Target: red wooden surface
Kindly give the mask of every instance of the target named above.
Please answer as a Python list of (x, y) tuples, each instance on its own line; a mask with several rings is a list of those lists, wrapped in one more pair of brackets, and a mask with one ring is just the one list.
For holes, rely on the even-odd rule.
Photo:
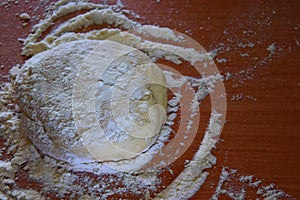
[[(219, 69), (223, 74), (229, 71), (231, 74), (257, 66), (250, 74), (253, 78), (248, 78), (244, 73), (224, 82), (228, 96), (227, 122), (221, 136), (222, 140), (217, 146), (213, 153), (217, 158), (217, 165), (209, 170), (210, 174), (208, 179), (193, 199), (209, 199), (214, 193), (223, 166), (233, 169), (237, 169), (240, 175), (253, 175), (267, 184), (272, 183), (296, 199), (300, 198), (300, 135), (299, 111), (300, 107), (300, 83), (299, 52), (300, 33), (300, 1), (281, 1), (209, 1), (187, 0), (178, 1), (164, 0), (160, 2), (143, 0), (138, 1), (128, 0), (122, 0), (123, 4), (129, 9), (133, 10), (143, 18), (137, 20), (145, 24), (154, 24), (168, 27), (183, 33), (188, 30), (187, 34), (197, 41), (209, 51), (223, 46), (232, 48), (227, 51), (219, 51), (215, 60)], [(16, 5), (12, 4), (8, 11), (0, 7), (0, 30), (0, 65), (4, 65), (0, 72), (1, 76), (6, 75), (10, 67), (18, 63), (22, 64), (26, 58), (20, 56), (21, 45), (17, 42), (17, 38), (25, 38), (37, 20), (32, 18), (29, 26), (23, 27), (22, 22), (15, 14), (25, 12), (33, 16), (41, 16), (44, 10), (39, 1), (34, 1), (27, 4), (22, 2)], [(274, 42), (276, 46), (276, 52), (271, 59), (266, 59), (270, 53), (265, 49)], [(238, 101), (230, 101), (232, 96), (241, 93), (246, 97)], [(256, 195), (254, 190), (247, 193), (247, 199), (255, 199)], [(191, 157), (192, 153), (199, 145), (195, 143), (190, 151), (184, 156)], [(243, 48), (240, 43), (255, 43), (254, 47)], [(209, 111), (209, 103), (205, 103), (201, 111), (205, 113)], [(226, 58), (228, 62), (218, 63), (217, 58)], [(249, 57), (242, 57), (240, 53), (248, 53)], [(206, 124), (201, 124), (200, 130), (205, 130)], [(35, 12), (34, 9), (36, 5), (41, 6)], [(219, 199), (227, 199), (228, 197), (223, 196)], [(5, 82), (5, 77), (0, 80)]]

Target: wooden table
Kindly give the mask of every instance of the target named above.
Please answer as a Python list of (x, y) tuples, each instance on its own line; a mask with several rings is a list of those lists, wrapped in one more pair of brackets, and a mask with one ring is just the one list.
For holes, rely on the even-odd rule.
[[(217, 164), (209, 170), (210, 174), (200, 191), (195, 195), (193, 199), (209, 199), (215, 192), (222, 169), (228, 170), (237, 169), (236, 177), (229, 180), (229, 184), (221, 187), (236, 188), (238, 191), (241, 184), (246, 187), (247, 199), (255, 199), (258, 188), (247, 187), (238, 180), (243, 176), (252, 175), (257, 179), (262, 180), (262, 184), (266, 185), (273, 183), (279, 188), (296, 199), (300, 198), (300, 134), (300, 119), (299, 115), (300, 103), (300, 53), (300, 2), (296, 0), (282, 1), (244, 1), (240, 0), (232, 1), (212, 1), (184, 0), (178, 1), (164, 0), (160, 2), (144, 0), (135, 1), (131, 0), (122, 0), (124, 5), (141, 16), (138, 21), (144, 24), (154, 24), (168, 27), (188, 35), (198, 42), (208, 51), (218, 49), (215, 61), (222, 74), (228, 77), (230, 72), (231, 78), (224, 81), (226, 89), (228, 102), (226, 123), (222, 132), (221, 139), (213, 153), (217, 158)], [(5, 66), (0, 70), (2, 82), (6, 80), (2, 75), (6, 75), (11, 66), (24, 63), (25, 58), (20, 56), (21, 46), (17, 38), (26, 38), (33, 24), (37, 23), (37, 19), (33, 18), (28, 26), (23, 27), (22, 22), (16, 13), (26, 12), (32, 16), (40, 16), (44, 11), (44, 6), (38, 1), (34, 1), (27, 4), (21, 1), (16, 5), (12, 4), (8, 11), (1, 7), (0, 28), (0, 65)], [(267, 49), (271, 44), (275, 44), (275, 52), (273, 56)], [(231, 199), (225, 195), (221, 195), (219, 199)], [(206, 108), (201, 108), (204, 113)], [(39, 9), (33, 9), (38, 5)], [(45, 6), (50, 4), (46, 1)], [(202, 128), (205, 129), (205, 123)]]

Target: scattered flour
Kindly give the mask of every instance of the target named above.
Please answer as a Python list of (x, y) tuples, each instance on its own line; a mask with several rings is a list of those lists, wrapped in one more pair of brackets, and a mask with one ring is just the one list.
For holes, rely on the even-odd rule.
[(22, 13), (21, 15), (20, 13), (20, 18), (23, 20), (30, 20), (31, 19), (30, 15), (26, 13)]
[[(20, 98), (23, 90), (34, 93), (36, 89), (28, 90), (23, 85), (40, 79), (32, 65), (40, 59), (34, 59), (21, 67), (16, 65), (10, 72), (11, 78), (18, 81), (3, 85), (0, 98), (1, 124), (1, 136), (6, 142), (7, 153), (11, 155), (13, 159), (3, 160), (0, 164), (0, 174), (2, 181), (0, 185), (0, 195), (1, 199), (15, 198), (20, 199), (47, 199), (49, 192), (55, 193), (59, 199), (69, 194), (70, 198), (91, 199), (105, 199), (117, 195), (142, 198), (171, 199), (189, 199), (199, 190), (209, 173), (204, 171), (216, 163), (216, 159), (211, 153), (217, 142), (224, 123), (226, 99), (224, 89), (221, 84), (224, 78), (217, 71), (211, 74), (207, 72), (203, 78), (178, 76), (168, 68), (164, 70), (168, 87), (172, 89), (174, 97), (169, 100), (167, 105), (168, 117), (155, 143), (144, 153), (135, 158), (118, 161), (97, 162), (86, 165), (82, 164), (72, 165), (39, 150), (39, 143), (31, 143), (35, 138), (47, 142), (46, 135), (36, 135), (29, 140), (26, 131), (22, 125), (25, 116), (30, 118), (37, 117), (39, 114), (31, 116), (26, 114), (25, 104), (29, 108), (35, 104), (29, 104), (30, 98)], [(139, 17), (132, 12), (125, 10), (122, 2), (118, 0), (116, 5), (96, 4), (85, 1), (70, 1), (61, 0), (56, 3), (52, 9), (40, 23), (34, 26), (31, 34), (25, 39), (22, 54), (35, 58), (48, 59), (43, 56), (46, 51), (72, 41), (99, 40), (109, 40), (141, 50), (147, 54), (153, 61), (164, 59), (176, 64), (186, 61), (199, 68), (204, 63), (204, 71), (213, 69), (214, 64), (212, 60), (216, 53), (207, 53), (195, 43), (195, 48), (184, 48), (185, 37), (169, 29), (150, 25), (143, 25), (123, 15), (129, 13), (134, 17)], [(199, 121), (198, 109), (201, 102), (209, 94), (218, 101), (213, 102), (213, 108), (208, 128), (201, 144), (193, 159), (186, 163), (185, 168), (170, 185), (165, 187), (161, 185), (162, 179), (160, 175), (166, 170), (172, 171), (169, 167), (188, 147), (193, 138), (192, 132), (196, 133)], [(173, 131), (172, 127), (178, 116), (177, 112), (183, 101), (191, 101), (183, 104), (187, 107), (181, 107), (181, 112), (187, 112), (188, 119), (183, 119), (183, 133), (176, 146), (164, 147)], [(18, 188), (18, 179), (23, 177), (18, 175), (22, 171), (28, 174), (28, 181), (32, 181), (42, 185), (42, 189), (36, 191)], [(82, 10), (88, 10), (60, 24), (51, 32), (41, 39), (42, 34), (58, 19), (71, 13)], [(137, 165), (147, 165), (153, 156), (162, 159), (145, 170), (140, 172), (123, 170), (124, 166), (129, 169)], [(74, 31), (93, 24), (110, 24), (115, 28), (105, 28), (84, 33), (78, 33)], [(50, 135), (57, 140), (62, 136), (67, 139), (71, 136), (67, 126), (58, 125), (63, 131), (54, 130), (58, 135)], [(68, 75), (71, 68), (67, 68), (58, 75), (63, 79)], [(184, 87), (191, 88), (191, 98), (185, 98)], [(36, 128), (46, 132), (49, 127), (32, 125)], [(24, 20), (29, 20), (30, 16), (24, 13), (19, 17)], [(20, 107), (14, 103), (17, 98), (24, 105)], [(171, 149), (173, 154), (165, 153), (165, 149)], [(69, 116), (68, 112), (62, 109), (61, 113)], [(58, 123), (54, 118), (47, 123)], [(42, 83), (43, 90), (47, 91), (47, 86)], [(156, 42), (161, 39), (167, 43)], [(52, 76), (52, 82), (58, 77)], [(87, 171), (94, 176), (86, 175)], [(68, 59), (72, 59), (72, 51), (71, 53)], [(215, 94), (215, 90), (221, 92)], [(27, 75), (31, 79), (26, 79)]]
[(227, 61), (227, 59), (225, 58), (216, 58), (217, 62), (220, 63), (226, 63)]
[[(63, 198), (69, 194), (70, 198), (89, 199), (107, 199), (117, 194), (125, 196), (131, 193), (134, 197), (149, 199), (188, 199), (198, 191), (209, 174), (205, 169), (209, 168), (216, 163), (216, 158), (209, 152), (214, 148), (222, 129), (223, 124), (222, 113), (213, 109), (208, 127), (201, 145), (191, 161), (186, 161), (185, 168), (179, 176), (168, 186), (161, 186), (162, 179), (160, 175), (165, 172), (164, 168), (170, 164), (161, 162), (153, 170), (142, 173), (127, 173), (109, 168), (101, 163), (87, 166), (72, 166), (41, 153), (24, 134), (20, 122), (21, 110), (14, 102), (15, 94), (12, 85), (10, 83), (2, 85), (0, 92), (0, 137), (5, 140), (5, 146), (0, 152), (0, 157), (8, 153), (13, 157), (0, 161), (0, 199), (49, 199), (48, 192), (56, 193), (57, 198)], [(143, 51), (155, 61), (162, 58), (176, 64), (181, 64), (184, 59), (192, 64), (205, 60), (203, 67), (209, 69), (212, 61), (218, 52), (224, 52), (233, 50), (237, 47), (244, 49), (253, 48), (261, 42), (239, 41), (232, 46), (227, 46), (223, 43), (215, 50), (209, 53), (181, 47), (185, 38), (180, 37), (176, 32), (169, 29), (150, 25), (143, 25), (124, 16), (128, 14), (135, 19), (140, 17), (133, 12), (125, 9), (125, 5), (119, 0), (116, 5), (96, 4), (78, 0), (74, 1), (60, 0), (51, 9), (47, 9), (46, 17), (33, 27), (32, 33), (25, 39), (20, 39), (24, 44), (22, 54), (28, 56), (39, 55), (43, 52), (54, 48), (67, 42), (85, 40), (111, 40)], [(168, 70), (164, 71), (167, 81), (167, 85), (173, 89), (173, 96), (168, 102), (168, 117), (155, 144), (148, 150), (148, 154), (142, 154), (137, 158), (116, 163), (108, 163), (115, 169), (119, 166), (134, 166), (145, 162), (157, 154), (167, 157), (162, 151), (171, 134), (175, 132), (172, 128), (178, 117), (178, 111), (185, 96), (181, 89), (187, 84), (196, 89), (192, 101), (188, 103), (190, 110), (185, 133), (183, 140), (189, 140), (192, 128), (196, 125), (197, 110), (203, 99), (215, 91), (219, 82), (231, 79), (235, 80), (234, 87), (253, 79), (253, 72), (258, 66), (254, 65), (235, 73), (227, 72), (224, 78), (218, 73), (201, 78), (184, 76), (176, 77), (174, 73)], [(245, 176), (239, 175), (237, 171), (224, 167), (214, 195), (212, 200), (221, 199), (223, 195), (233, 199), (247, 199), (248, 190), (255, 190), (258, 199), (270, 199), (288, 198), (289, 196), (273, 184), (265, 185), (263, 181), (249, 175)], [(43, 185), (43, 189), (36, 190), (21, 189), (18, 184), (18, 171), (25, 171), (28, 175), (28, 181), (33, 181)], [(57, 19), (77, 11), (84, 12), (60, 24), (51, 32), (41, 39), (43, 34)], [(105, 28), (84, 33), (74, 31), (93, 24), (109, 24), (115, 28)], [(262, 60), (259, 64), (264, 65), (276, 52), (276, 43), (272, 43), (267, 49), (270, 53), (268, 57)], [(247, 99), (257, 101), (254, 97), (239, 93), (231, 97), (232, 101)], [(256, 19), (259, 26), (272, 24), (268, 16), (266, 19)], [(8, 10), (13, 2), (18, 5), (18, 1), (5, 1), (0, 4)], [(17, 66), (11, 70), (11, 78), (17, 76), (21, 67)], [(26, 13), (21, 13), (20, 18), (24, 21), (29, 21), (32, 17)], [(218, 63), (226, 63), (228, 59), (222, 58), (215, 58)], [(249, 58), (250, 52), (240, 53), (241, 58)], [(239, 189), (234, 188), (234, 183), (243, 184)], [(256, 34), (249, 30), (242, 33), (246, 35)], [(186, 141), (178, 143), (183, 147), (189, 145)], [(145, 40), (143, 36), (150, 36), (151, 40)], [(166, 43), (156, 42), (160, 39), (166, 40)], [(229, 35), (228, 30), (224, 30), (224, 35)], [(232, 38), (228, 38), (228, 42), (235, 42)], [(189, 29), (186, 33), (193, 35)], [(298, 39), (295, 44), (300, 47)], [(87, 172), (94, 175), (81, 174)], [(173, 169), (167, 169), (171, 174)], [(24, 27), (28, 22), (24, 22)]]
[(241, 53), (240, 56), (243, 57), (249, 57), (249, 54), (247, 53)]
[(265, 199), (263, 200), (292, 199), (292, 197), (276, 187), (273, 183), (266, 185), (263, 180), (258, 179), (251, 175), (240, 175), (236, 169), (230, 169), (227, 167), (223, 167), (222, 171), (219, 178), (219, 181), (212, 199), (213, 200), (223, 199), (224, 196), (228, 197), (234, 200), (243, 200), (247, 199), (247, 194), (254, 191), (257, 195), (256, 200)]
[(276, 48), (275, 43), (273, 43), (269, 45), (267, 49), (270, 53), (270, 55), (274, 55), (276, 50)]

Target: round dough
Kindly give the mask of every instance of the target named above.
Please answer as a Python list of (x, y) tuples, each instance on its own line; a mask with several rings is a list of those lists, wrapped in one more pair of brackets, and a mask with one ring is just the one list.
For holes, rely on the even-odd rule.
[(26, 62), (18, 72), (13, 83), (17, 102), (22, 111), (23, 130), (37, 148), (44, 153), (56, 159), (73, 164), (78, 164), (99, 161), (117, 161), (132, 158), (147, 150), (155, 142), (166, 117), (166, 106), (167, 102), (165, 80), (163, 73), (145, 54), (133, 48), (111, 41), (80, 40), (62, 44), (50, 50), (37, 54)]

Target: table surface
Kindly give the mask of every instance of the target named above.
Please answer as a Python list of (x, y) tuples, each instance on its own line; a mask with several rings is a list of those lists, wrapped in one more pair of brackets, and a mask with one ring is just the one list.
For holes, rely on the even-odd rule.
[[(169, 28), (187, 34), (202, 45), (208, 51), (219, 49), (214, 60), (220, 71), (225, 77), (230, 73), (232, 77), (224, 81), (227, 95), (227, 110), (226, 123), (221, 135), (221, 139), (213, 153), (217, 158), (217, 164), (212, 168), (208, 170), (210, 174), (207, 180), (193, 199), (209, 199), (215, 192), (222, 170), (238, 170), (231, 180), (227, 180), (227, 184), (221, 186), (225, 188), (239, 190), (240, 184), (246, 187), (246, 199), (255, 199), (258, 188), (250, 187), (238, 180), (243, 176), (253, 175), (253, 179), (262, 180), (263, 185), (275, 184), (275, 186), (296, 199), (300, 199), (300, 153), (299, 149), (300, 141), (300, 125), (299, 121), (300, 97), (300, 69), (298, 65), (300, 60), (300, 1), (295, 0), (281, 1), (246, 1), (240, 0), (230, 1), (218, 0), (210, 1), (188, 0), (175, 1), (171, 0), (152, 1), (146, 0), (123, 0), (122, 3), (129, 9), (142, 16), (138, 21), (144, 24), (153, 24)], [(25, 12), (33, 16), (41, 17), (45, 7), (40, 1), (33, 1), (27, 4), (21, 1), (17, 4), (11, 4), (10, 10), (0, 7), (1, 16), (0, 21), (0, 65), (4, 66), (1, 70), (1, 82), (6, 80), (5, 76), (10, 67), (16, 64), (22, 64), (26, 58), (20, 56), (21, 45), (17, 38), (26, 38), (33, 24), (37, 23), (37, 19), (33, 18), (28, 26), (23, 27), (20, 18), (15, 14)], [(271, 44), (275, 44), (275, 53), (271, 54), (267, 49)], [(231, 199), (225, 195), (220, 195), (220, 199)], [(49, 1), (44, 1), (45, 5), (49, 5)], [(205, 113), (205, 108), (200, 109)], [(33, 9), (38, 5), (37, 10)]]

